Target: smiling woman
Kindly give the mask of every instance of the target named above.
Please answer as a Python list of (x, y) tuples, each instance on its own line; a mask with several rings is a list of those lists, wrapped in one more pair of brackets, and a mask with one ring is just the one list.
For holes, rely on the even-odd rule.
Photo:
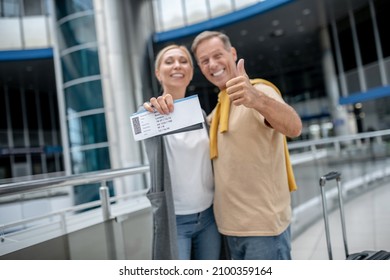
[[(208, 125), (203, 121), (201, 127), (190, 126), (182, 130), (165, 135), (152, 137), (145, 140), (145, 146), (150, 164), (151, 180), (151, 186), (147, 196), (151, 203), (153, 210), (154, 233), (153, 240), (153, 259), (219, 259), (221, 248), (221, 237), (216, 226), (213, 210), (214, 183), (211, 162), (209, 156), (209, 148)], [(161, 96), (151, 98), (150, 102), (144, 102), (144, 108), (151, 112), (157, 111), (161, 114), (168, 114), (173, 111), (173, 100), (185, 97), (186, 92), (193, 75), (193, 64), (190, 52), (186, 47), (177, 45), (169, 45), (161, 50), (156, 57), (155, 66), (155, 73), (164, 91)]]
[(169, 94), (175, 99), (183, 98), (185, 95), (186, 89), (192, 79), (193, 75), (193, 63), (191, 55), (187, 49), (183, 46), (171, 45), (166, 47), (157, 54), (155, 65), (155, 71), (156, 77), (162, 86), (163, 88), (163, 96)]

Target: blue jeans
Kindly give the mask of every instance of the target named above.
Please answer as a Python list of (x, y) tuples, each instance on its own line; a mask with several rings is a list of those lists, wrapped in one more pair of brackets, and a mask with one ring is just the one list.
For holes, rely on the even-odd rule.
[(221, 236), (218, 231), (214, 218), (213, 205), (211, 207), (199, 213), (186, 215), (176, 215), (177, 230), (178, 236), (178, 243), (179, 259), (184, 260), (196, 259), (197, 260), (216, 260), (220, 258), (221, 244)]
[(253, 236), (245, 237), (227, 236), (227, 241), (230, 252), (231, 258), (234, 260), (291, 260), (291, 235), (290, 226), (283, 232), (277, 236)]

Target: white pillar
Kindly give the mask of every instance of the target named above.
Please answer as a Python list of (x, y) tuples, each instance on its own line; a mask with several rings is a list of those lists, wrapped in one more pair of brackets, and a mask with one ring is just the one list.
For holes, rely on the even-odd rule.
[[(144, 159), (142, 143), (134, 141), (132, 134), (129, 117), (134, 112), (144, 99), (143, 94), (142, 71), (149, 66), (138, 62), (142, 56), (140, 55), (146, 48), (146, 43), (137, 33), (129, 32), (131, 29), (141, 28), (141, 22), (133, 22), (135, 18), (142, 18), (142, 16), (135, 13), (141, 12), (133, 7), (139, 7), (141, 2), (148, 4), (152, 7), (150, 1), (94, 0), (95, 20), (98, 43), (100, 68), (101, 73), (108, 138), (110, 150), (111, 167), (114, 169), (140, 165), (144, 163)], [(143, 185), (136, 177), (134, 182), (129, 182), (135, 178), (130, 178), (123, 185), (129, 186), (129, 184), (135, 187)], [(148, 34), (141, 33), (147, 38), (150, 38), (153, 28), (147, 29)], [(116, 187), (116, 192), (121, 194), (122, 188)], [(153, 20), (149, 18), (149, 22), (153, 23)], [(134, 42), (138, 43), (134, 48)]]
[(346, 107), (339, 105), (339, 101), (340, 93), (339, 88), (337, 82), (337, 77), (335, 69), (333, 56), (331, 50), (329, 35), (326, 27), (322, 27), (320, 31), (321, 45), (323, 54), (322, 59), (324, 78), (325, 86), (328, 98), (329, 105), (329, 109), (332, 119), (334, 130), (336, 136), (345, 135), (349, 134), (349, 128), (348, 113)]

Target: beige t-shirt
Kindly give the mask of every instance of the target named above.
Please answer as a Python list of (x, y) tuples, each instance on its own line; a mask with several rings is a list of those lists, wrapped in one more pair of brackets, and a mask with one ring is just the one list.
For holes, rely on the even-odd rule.
[(287, 177), (284, 150), (284, 136), (265, 124), (263, 115), (253, 109), (249, 109), (243, 106), (236, 106), (231, 104), (229, 120), (229, 131), (222, 134), (218, 132), (218, 158), (214, 159), (215, 192), (214, 207), (215, 215), (219, 231), (223, 234), (233, 236), (270, 236), (279, 235), (288, 227), (291, 217), (291, 200)]

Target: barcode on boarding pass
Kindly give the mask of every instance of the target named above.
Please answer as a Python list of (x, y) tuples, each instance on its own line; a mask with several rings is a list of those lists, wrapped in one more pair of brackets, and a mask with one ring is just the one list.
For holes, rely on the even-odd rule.
[(140, 134), (142, 131), (139, 119), (139, 117), (135, 117), (133, 118), (132, 119), (132, 120), (134, 132), (135, 135)]

